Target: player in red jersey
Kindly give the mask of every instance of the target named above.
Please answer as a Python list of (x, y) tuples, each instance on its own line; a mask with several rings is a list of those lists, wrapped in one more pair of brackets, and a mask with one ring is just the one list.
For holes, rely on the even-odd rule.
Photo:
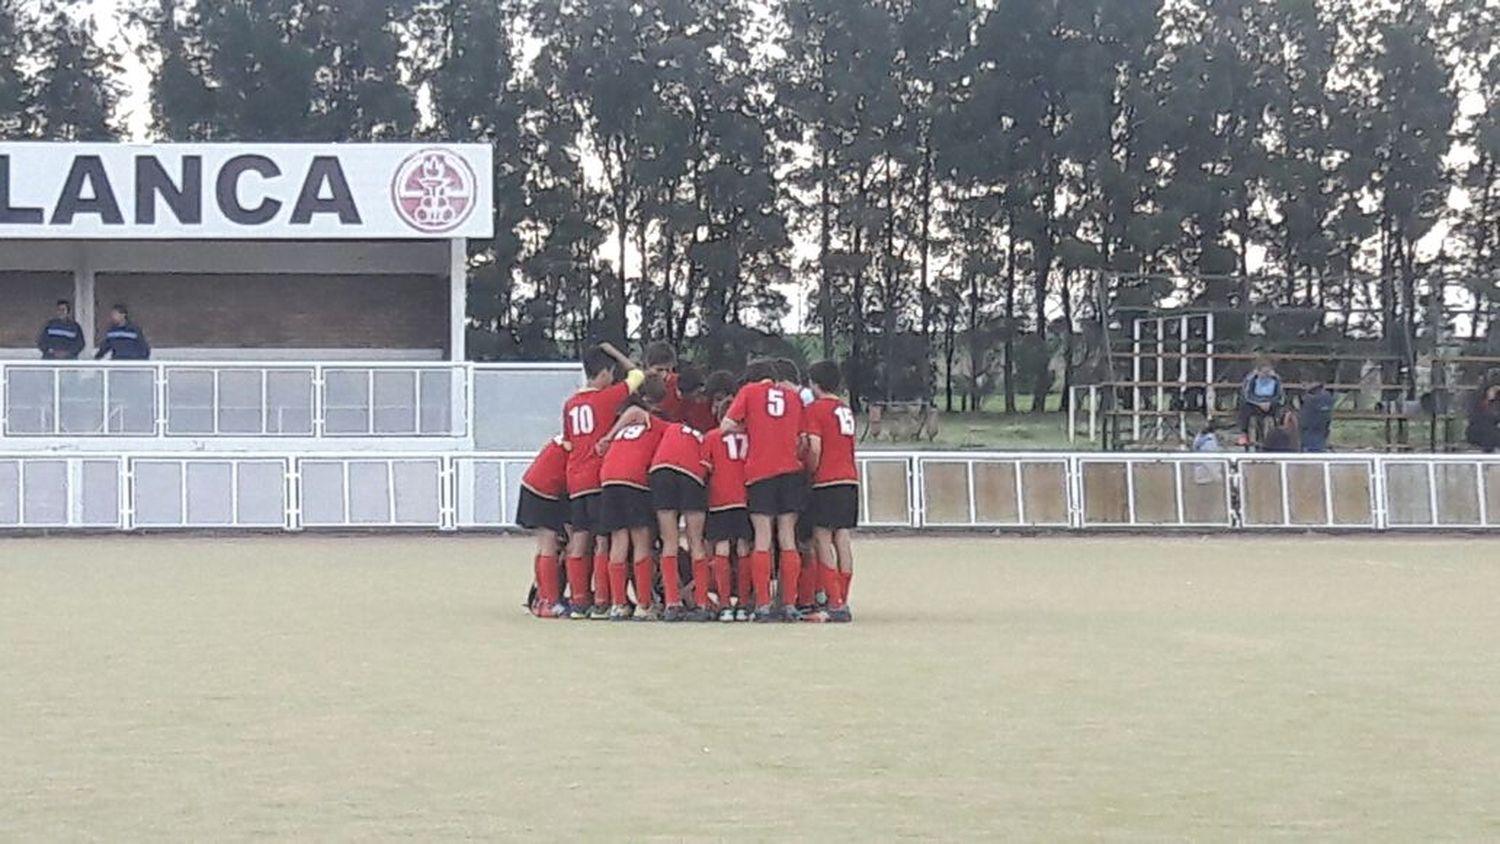
[(778, 384), (788, 390), (796, 392), (803, 406), (801, 437), (799, 447), (803, 486), (802, 505), (797, 515), (796, 537), (798, 553), (802, 562), (802, 569), (797, 578), (796, 595), (786, 597), (787, 602), (792, 603), (805, 615), (816, 610), (818, 581), (816, 556), (813, 545), (813, 526), (811, 516), (808, 512), (809, 490), (814, 467), (809, 461), (810, 453), (807, 447), (808, 437), (808, 416), (806, 409), (814, 399), (811, 389), (804, 387), (800, 370), (794, 362), (783, 357), (772, 362)]
[[(742, 589), (739, 593), (739, 606), (731, 606), (731, 552), (735, 555), (739, 566), (747, 573), (750, 564), (752, 529), (747, 506), (745, 476), (745, 460), (749, 451), (749, 438), (743, 433), (732, 433), (716, 428), (704, 437), (703, 453), (708, 473), (707, 497), (708, 513), (705, 529), (706, 540), (712, 545), (713, 558), (711, 571), (720, 606), (719, 618), (721, 622), (750, 621), (750, 596)], [(706, 603), (708, 586), (706, 580), (700, 587), (695, 576), (695, 592), (700, 604)], [(730, 400), (727, 396), (719, 402), (720, 415), (727, 411)]]
[(745, 465), (748, 507), (754, 535), (754, 548), (751, 559), (756, 603), (754, 621), (773, 621), (770, 590), (771, 574), (771, 547), (774, 539), (780, 546), (780, 576), (783, 600), (783, 620), (796, 621), (801, 619), (795, 605), (802, 558), (796, 550), (796, 521), (805, 489), (799, 454), (802, 406), (798, 392), (775, 381), (776, 371), (769, 361), (753, 361), (746, 371), (747, 383), (737, 394), (720, 426), (728, 433), (742, 432), (749, 436), (749, 451)]
[(701, 370), (694, 366), (690, 365), (682, 367), (679, 377), (679, 385), (683, 400), (681, 421), (696, 430), (706, 433), (717, 427), (719, 420), (715, 404), (717, 397), (711, 395)]
[(847, 604), (847, 595), (853, 572), (852, 532), (859, 518), (859, 474), (855, 454), (856, 421), (853, 412), (836, 394), (842, 385), (840, 367), (832, 361), (823, 361), (811, 366), (809, 374), (816, 400), (807, 408), (810, 462), (814, 468), (809, 508), (819, 563), (820, 586), (827, 596), (827, 610), (811, 619), (816, 621), (847, 622), (853, 619)]
[(536, 541), (534, 566), (537, 595), (531, 611), (539, 618), (567, 617), (567, 609), (562, 603), (561, 583), (558, 558), (560, 538), (565, 535), (568, 513), (566, 471), (571, 445), (558, 435), (548, 442), (537, 455), (522, 477), (516, 516), (516, 525), (533, 531)]
[[(567, 467), (567, 484), (570, 503), (570, 522), (573, 532), (568, 543), (566, 569), (572, 603), (570, 618), (607, 618), (610, 600), (607, 536), (597, 525), (600, 514), (601, 492), (599, 473), (602, 461), (596, 447), (615, 420), (621, 406), (643, 383), (645, 376), (630, 359), (606, 342), (583, 356), (588, 385), (568, 400), (563, 407), (563, 436), (572, 444)], [(615, 382), (614, 368), (616, 364), (626, 370), (625, 380)], [(593, 551), (593, 582), (591, 590), (589, 553)]]
[(654, 411), (657, 416), (667, 421), (681, 421), (684, 408), (683, 397), (680, 386), (680, 377), (677, 371), (677, 355), (671, 345), (663, 341), (655, 341), (646, 346), (643, 357), (646, 374), (656, 374), (663, 379), (665, 390), (664, 397)]
[(703, 537), (707, 506), (702, 432), (678, 422), (666, 422), (652, 461), (649, 480), (661, 543), (660, 567), (664, 594), (663, 620), (670, 622), (690, 620), (707, 621), (714, 617), (697, 600), (692, 614), (684, 610), (681, 592), (681, 575), (678, 565), (680, 545), (679, 521), (684, 525), (689, 550), (696, 595), (709, 578), (709, 565)]
[(637, 605), (634, 614), (635, 620), (650, 621), (660, 620), (661, 613), (654, 600), (653, 526), (656, 520), (650, 488), (649, 470), (658, 445), (667, 425), (648, 410), (661, 400), (665, 388), (661, 378), (653, 374), (643, 383), (639, 393), (620, 415), (614, 426), (596, 447), (603, 457), (600, 473), (602, 496), (599, 525), (610, 536), (609, 555), (610, 588), (614, 601), (608, 616), (611, 621), (628, 620), (632, 617), (625, 599), (629, 573), (628, 564), (633, 553)]

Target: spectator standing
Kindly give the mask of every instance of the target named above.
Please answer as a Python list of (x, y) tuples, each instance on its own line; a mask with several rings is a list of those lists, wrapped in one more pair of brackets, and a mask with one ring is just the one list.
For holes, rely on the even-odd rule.
[(69, 360), (78, 358), (85, 346), (82, 328), (73, 317), (70, 303), (67, 299), (57, 300), (55, 316), (45, 324), (38, 337), (37, 344), (43, 358), (51, 360)]
[(1283, 387), (1281, 379), (1270, 362), (1262, 358), (1242, 384), (1238, 414), (1239, 431), (1248, 438), (1250, 431), (1252, 418), (1262, 416), (1276, 419), (1283, 400)]
[(1262, 445), (1262, 450), (1266, 452), (1279, 453), (1294, 453), (1300, 451), (1299, 432), (1299, 424), (1297, 414), (1288, 408), (1277, 420), (1277, 425), (1268, 432)]
[(124, 304), (115, 304), (111, 311), (111, 326), (95, 355), (95, 359), (101, 359), (107, 356), (115, 360), (146, 360), (150, 358), (151, 349), (143, 332), (130, 321), (128, 309)]
[(1476, 393), (1469, 409), (1466, 436), (1467, 442), (1487, 453), (1494, 453), (1500, 446), (1500, 385), (1491, 380), (1487, 380)]
[(1323, 383), (1314, 383), (1304, 396), (1300, 405), (1299, 416), (1302, 450), (1306, 452), (1322, 453), (1328, 450), (1335, 399)]

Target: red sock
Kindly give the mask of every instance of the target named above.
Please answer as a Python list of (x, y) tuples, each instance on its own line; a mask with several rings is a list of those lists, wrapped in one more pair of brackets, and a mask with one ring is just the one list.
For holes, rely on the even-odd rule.
[(783, 604), (789, 606), (796, 606), (799, 597), (798, 588), (802, 564), (800, 553), (794, 550), (784, 550), (780, 553), (779, 570), (782, 600)]
[(772, 600), (771, 591), (771, 578), (772, 570), (771, 555), (769, 551), (754, 551), (751, 557), (751, 576), (754, 588), (754, 601), (756, 607), (769, 606)]
[(730, 564), (727, 556), (716, 556), (712, 561), (711, 566), (720, 608), (731, 606), (731, 592), (730, 587), (731, 579)]
[(624, 563), (611, 563), (608, 567), (608, 578), (613, 595), (618, 596), (616, 603), (621, 604), (626, 602), (629, 567)]
[(821, 568), (815, 555), (809, 555), (803, 558), (803, 565), (798, 584), (798, 596), (797, 605), (802, 606), (810, 606), (817, 603), (817, 595), (820, 585), (818, 573)]
[(845, 601), (843, 583), (844, 579), (839, 571), (829, 568), (820, 566), (819, 570), (824, 590), (827, 594), (827, 601), (828, 607), (836, 609), (844, 607)]
[(649, 608), (654, 604), (653, 585), (652, 558), (648, 556), (636, 561), (634, 571), (638, 606)]
[(582, 606), (592, 603), (593, 599), (590, 587), (590, 571), (588, 561), (582, 557), (569, 557), (566, 561), (567, 576), (572, 605)]
[(840, 590), (842, 599), (847, 602), (851, 589), (852, 575), (852, 571), (841, 571), (838, 573), (841, 580), (841, 588)]
[(710, 562), (706, 559), (695, 559), (692, 564), (693, 578), (693, 594), (695, 606), (701, 609), (707, 607), (709, 602), (710, 580)]
[[(681, 605), (680, 573), (677, 556), (673, 555), (663, 555), (661, 559), (661, 572), (664, 585), (664, 600), (666, 605), (671, 606)], [(638, 573), (640, 564), (638, 561), (637, 566)]]
[(553, 556), (537, 556), (535, 572), (540, 600), (547, 606), (556, 605), (559, 601), (561, 588), (558, 576), (557, 558)]
[[(613, 588), (609, 565), (608, 555), (595, 555), (592, 568), (595, 588), (595, 603), (600, 605), (607, 606), (611, 604)], [(620, 593), (614, 602), (623, 603), (624, 593)]]
[(752, 603), (752, 565), (749, 559), (740, 558), (736, 562), (736, 585), (735, 594), (741, 606), (746, 606)]

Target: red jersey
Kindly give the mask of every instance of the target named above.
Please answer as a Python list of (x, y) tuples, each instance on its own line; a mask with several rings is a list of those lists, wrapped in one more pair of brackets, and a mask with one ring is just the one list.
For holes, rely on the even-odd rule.
[(855, 418), (851, 409), (838, 398), (826, 397), (815, 401), (806, 408), (808, 434), (819, 438), (821, 445), (821, 457), (812, 481), (814, 487), (859, 483), (859, 477), (855, 454)]
[(661, 417), (669, 421), (683, 421), (683, 408), (684, 400), (680, 390), (678, 372), (668, 372), (663, 378), (666, 390), (665, 396), (659, 404), (658, 409)]
[(570, 495), (576, 496), (599, 491), (601, 458), (596, 452), (596, 444), (612, 429), (620, 407), (629, 397), (631, 390), (627, 382), (617, 382), (609, 387), (599, 390), (588, 388), (579, 391), (566, 402), (563, 409), (563, 435), (572, 445), (567, 464), (567, 488)]
[(617, 433), (602, 460), (599, 476), (604, 485), (617, 484), (649, 489), (649, 471), (656, 449), (667, 426), (660, 419), (648, 418), (646, 422), (626, 426)]
[(705, 395), (701, 394), (684, 398), (682, 405), (682, 422), (688, 426), (701, 432), (709, 432), (718, 426), (718, 420), (714, 413), (712, 401)]
[(521, 481), (521, 485), (540, 497), (555, 500), (560, 499), (567, 494), (567, 469), (569, 458), (569, 444), (559, 435), (549, 441), (542, 449), (528, 468)]
[(745, 385), (735, 398), (726, 416), (742, 425), (751, 442), (745, 468), (746, 482), (751, 484), (785, 474), (801, 473), (802, 469), (799, 452), (803, 408), (798, 393), (768, 380)]
[(709, 471), (707, 489), (709, 511), (715, 511), (747, 507), (745, 475), (745, 460), (749, 451), (749, 439), (744, 433), (729, 433), (716, 429), (706, 435), (703, 445), (703, 457)]
[(664, 427), (650, 467), (653, 472), (658, 469), (665, 468), (681, 472), (700, 482), (704, 481), (706, 474), (706, 463), (702, 449), (703, 435), (700, 431), (680, 423), (667, 423)]

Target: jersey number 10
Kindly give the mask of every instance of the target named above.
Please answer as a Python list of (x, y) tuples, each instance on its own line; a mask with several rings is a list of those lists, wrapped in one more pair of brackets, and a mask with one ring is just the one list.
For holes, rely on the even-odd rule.
[(570, 436), (587, 435), (593, 433), (595, 429), (595, 420), (593, 408), (588, 405), (578, 405), (569, 410), (569, 422), (571, 429)]

